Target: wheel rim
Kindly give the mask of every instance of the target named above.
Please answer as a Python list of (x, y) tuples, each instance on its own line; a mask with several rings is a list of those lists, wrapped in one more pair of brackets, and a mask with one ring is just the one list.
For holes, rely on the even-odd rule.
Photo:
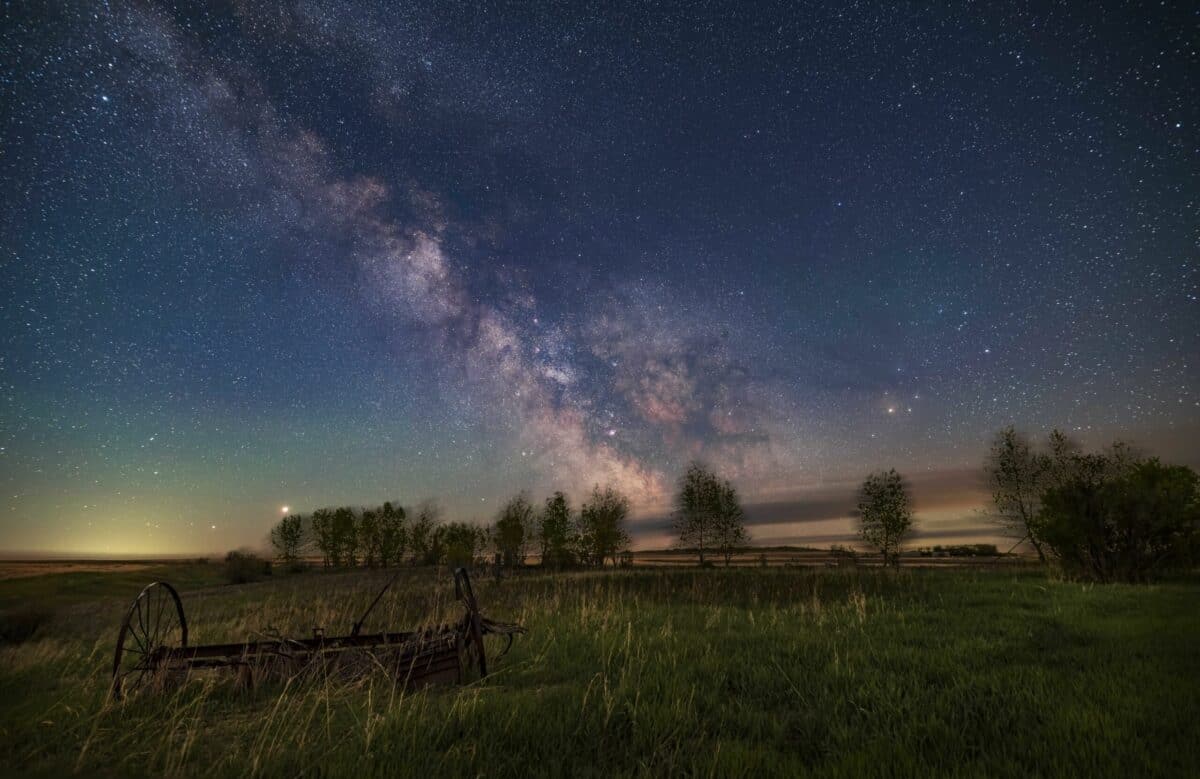
[(135, 693), (166, 666), (165, 649), (187, 647), (187, 625), (181, 601), (176, 590), (167, 582), (154, 582), (145, 588), (134, 601), (126, 615), (118, 637), (113, 669), (112, 693), (115, 698), (121, 698)]

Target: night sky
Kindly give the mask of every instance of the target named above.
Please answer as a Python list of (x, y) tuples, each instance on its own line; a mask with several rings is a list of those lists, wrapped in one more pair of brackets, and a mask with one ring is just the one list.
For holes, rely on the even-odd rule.
[(1010, 422), (1039, 436), (1058, 425), (1089, 445), (1122, 436), (1170, 459), (1196, 464), (1200, 418), (1200, 104), (1197, 15), (1184, 4), (994, 4), (918, 10), (902, 3), (628, 5), (269, 3), (13, 4), (0, 11), (1, 170), (0, 248), (0, 549), (117, 554), (204, 552), (260, 543), (282, 509), (439, 498), (449, 518), (487, 520), (513, 491), (566, 489), (577, 502), (591, 484), (611, 482), (634, 498), (638, 543), (657, 546), (672, 483), (691, 457), (706, 460), (740, 487), (758, 541), (827, 543), (848, 529), (849, 493), (870, 469), (893, 466), (911, 478), (928, 538), (983, 537), (978, 470), (990, 435)]

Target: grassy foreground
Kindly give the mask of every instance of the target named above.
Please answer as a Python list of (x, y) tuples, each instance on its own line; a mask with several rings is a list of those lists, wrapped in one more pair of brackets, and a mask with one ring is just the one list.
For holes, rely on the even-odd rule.
[[(0, 773), (7, 775), (219, 776), (640, 775), (792, 776), (973, 775), (1194, 776), (1200, 759), (1200, 583), (1193, 581), (1145, 587), (1089, 586), (1051, 581), (1039, 572), (841, 569), (656, 570), (530, 577), (477, 584), (485, 614), (524, 622), (530, 629), (487, 679), (460, 687), (405, 694), (380, 674), (354, 679), (329, 678), (242, 692), (226, 677), (201, 676), (172, 691), (115, 706), (105, 703), (111, 654), (121, 616), (139, 588), (93, 583), (96, 600), (79, 604), (76, 590), (29, 642), (0, 649)], [(241, 587), (210, 586), (183, 593), (194, 643), (239, 640), (268, 627), (305, 636), (315, 624), (343, 633), (385, 578), (384, 574), (304, 574)], [(382, 605), (367, 629), (403, 628), (456, 613), (448, 574), (413, 570)], [(181, 577), (199, 587), (205, 576), (192, 570)], [(46, 582), (15, 585), (45, 593)]]

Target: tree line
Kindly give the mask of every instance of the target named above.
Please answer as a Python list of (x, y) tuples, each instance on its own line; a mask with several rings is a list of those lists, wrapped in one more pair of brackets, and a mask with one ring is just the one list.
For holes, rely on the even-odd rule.
[[(1184, 466), (1166, 465), (1120, 442), (1089, 454), (1056, 429), (1041, 449), (1011, 426), (999, 432), (991, 443), (984, 467), (996, 510), (992, 518), (1020, 544), (1028, 542), (1042, 562), (1057, 564), (1067, 575), (1101, 581), (1144, 581), (1163, 569), (1200, 563), (1200, 482), (1195, 472)], [(437, 504), (429, 501), (411, 510), (389, 501), (376, 508), (328, 508), (283, 518), (271, 532), (271, 543), (280, 560), (294, 564), (309, 553), (319, 554), (325, 566), (391, 566), (403, 564), (471, 564), (490, 551), (506, 566), (522, 566), (535, 551), (542, 566), (553, 568), (600, 567), (627, 559), (630, 541), (628, 529), (629, 499), (612, 486), (595, 487), (576, 511), (565, 493), (557, 491), (537, 506), (524, 490), (507, 500), (488, 527), (462, 522), (443, 522)], [(737, 488), (702, 462), (692, 462), (678, 480), (671, 519), (678, 547), (695, 551), (702, 566), (718, 555), (728, 566), (733, 556), (749, 546), (750, 537)], [(885, 566), (898, 566), (904, 542), (915, 528), (910, 486), (894, 468), (870, 474), (859, 487), (855, 512), (860, 540), (880, 553)]]
[[(437, 504), (429, 501), (412, 510), (392, 501), (373, 508), (336, 507), (319, 509), (308, 515), (294, 514), (283, 517), (270, 532), (270, 543), (277, 557), (286, 565), (295, 565), (310, 555), (319, 555), (324, 567), (469, 564), (492, 552), (506, 566), (522, 566), (534, 552), (542, 566), (553, 568), (594, 567), (619, 564), (629, 554), (629, 499), (612, 486), (596, 486), (575, 511), (567, 494), (558, 490), (537, 506), (523, 490), (503, 504), (492, 523), (486, 527), (464, 522), (443, 522)], [(694, 461), (679, 480), (672, 520), (680, 546), (697, 550), (701, 564), (708, 564), (708, 555), (721, 555), (728, 566), (733, 555), (750, 541), (736, 487), (704, 465)]]
[(617, 565), (630, 542), (627, 526), (629, 499), (613, 487), (595, 487), (575, 513), (566, 495), (560, 491), (548, 498), (538, 510), (523, 491), (506, 502), (489, 527), (460, 521), (443, 522), (439, 506), (430, 500), (411, 510), (393, 501), (371, 508), (340, 507), (319, 509), (308, 515), (294, 514), (283, 517), (270, 532), (270, 543), (277, 557), (287, 565), (296, 565), (310, 555), (319, 555), (324, 567), (423, 565), (470, 565), (492, 551), (508, 566), (524, 565), (533, 548), (539, 550), (541, 563), (552, 567)]

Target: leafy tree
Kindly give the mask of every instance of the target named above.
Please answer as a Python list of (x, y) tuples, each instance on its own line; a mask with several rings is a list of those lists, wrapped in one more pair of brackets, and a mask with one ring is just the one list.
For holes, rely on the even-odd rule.
[(381, 562), (384, 566), (397, 565), (401, 562), (404, 554), (408, 535), (405, 523), (406, 514), (402, 506), (389, 502), (385, 502), (378, 512), (379, 532), (379, 551)]
[(436, 545), (441, 553), (436, 561), (445, 563), (451, 566), (468, 566), (474, 563), (478, 553), (484, 548), (487, 540), (486, 531), (481, 527), (464, 522), (450, 522), (438, 528)]
[(1051, 444), (1052, 454), (1042, 454), (1035, 451), (1026, 437), (1011, 426), (1000, 431), (992, 442), (985, 467), (999, 521), (1012, 534), (1029, 541), (1042, 562), (1046, 562), (1039, 514), (1041, 495), (1054, 478), (1056, 465), (1068, 449), (1067, 440), (1056, 430), (1052, 435)]
[(311, 517), (311, 523), (315, 545), (322, 555), (323, 565), (326, 567), (340, 565), (340, 548), (338, 544), (336, 529), (333, 520), (334, 510), (327, 508), (315, 510)]
[(382, 555), (382, 548), (381, 525), (377, 511), (373, 509), (363, 509), (358, 520), (358, 543), (363, 555), (363, 563), (368, 567), (375, 567), (380, 564)]
[(700, 564), (704, 566), (706, 549), (714, 544), (717, 519), (716, 513), (721, 485), (717, 477), (700, 462), (692, 462), (680, 480), (677, 493), (674, 500), (675, 506), (673, 522), (681, 546), (697, 548)]
[(749, 539), (749, 534), (745, 526), (745, 517), (736, 490), (729, 481), (723, 481), (716, 490), (713, 511), (714, 519), (713, 536), (715, 546), (723, 556), (726, 566), (730, 565), (732, 554), (745, 547)]
[(283, 517), (270, 533), (270, 541), (278, 557), (287, 564), (292, 565), (298, 561), (306, 541), (306, 537), (304, 521), (300, 515), (291, 514)]
[(440, 564), (444, 561), (446, 546), (445, 542), (446, 534), (446, 526), (439, 524), (432, 528), (428, 536), (428, 544), (421, 560), (421, 564), (428, 565), (436, 565)]
[(538, 519), (538, 538), (540, 549), (541, 565), (558, 568), (571, 565), (574, 557), (573, 550), (577, 545), (568, 500), (560, 490), (546, 500), (545, 505)]
[(271, 565), (270, 561), (262, 559), (252, 551), (247, 549), (240, 549), (229, 552), (226, 556), (224, 566), (224, 572), (227, 581), (232, 584), (239, 584), (257, 581), (271, 574)]
[(534, 534), (534, 509), (523, 491), (510, 499), (501, 510), (496, 520), (492, 539), (497, 552), (501, 554), (504, 564), (508, 566), (523, 565)]
[(1195, 562), (1195, 552), (1200, 541), (1200, 490), (1197, 474), (1188, 467), (1163, 465), (1157, 459), (1137, 460), (1129, 448), (1119, 445), (1102, 454), (1073, 455), (1073, 466), (1066, 481), (1049, 489), (1042, 497), (1045, 540), (1069, 574), (1099, 581), (1146, 581), (1163, 568)]
[(898, 565), (900, 544), (911, 528), (913, 521), (909, 495), (903, 479), (893, 468), (887, 471), (869, 475), (860, 489), (857, 511), (860, 524), (860, 534), (864, 541), (879, 549), (883, 556), (884, 565)]
[(619, 553), (628, 546), (629, 540), (625, 525), (629, 510), (629, 500), (612, 487), (607, 485), (602, 491), (597, 485), (580, 511), (578, 534), (582, 560), (601, 567), (610, 557), (616, 565)]
[(742, 510), (736, 490), (729, 481), (723, 480), (699, 462), (692, 462), (680, 480), (675, 502), (673, 521), (681, 546), (697, 548), (700, 564), (704, 565), (707, 550), (714, 549), (720, 552), (728, 566), (735, 551), (745, 545), (748, 538)]
[(332, 520), (334, 539), (338, 552), (334, 562), (339, 565), (354, 566), (358, 563), (359, 537), (356, 519), (353, 508), (348, 507), (339, 507), (333, 511)]
[(1079, 452), (1078, 444), (1059, 430), (1055, 428), (1051, 433), (1048, 440), (1047, 487), (1063, 484), (1072, 477)]
[(419, 564), (437, 564), (441, 553), (440, 540), (437, 536), (441, 512), (436, 502), (432, 501), (425, 501), (416, 510), (414, 519), (408, 532), (408, 545), (411, 550), (414, 563)]

